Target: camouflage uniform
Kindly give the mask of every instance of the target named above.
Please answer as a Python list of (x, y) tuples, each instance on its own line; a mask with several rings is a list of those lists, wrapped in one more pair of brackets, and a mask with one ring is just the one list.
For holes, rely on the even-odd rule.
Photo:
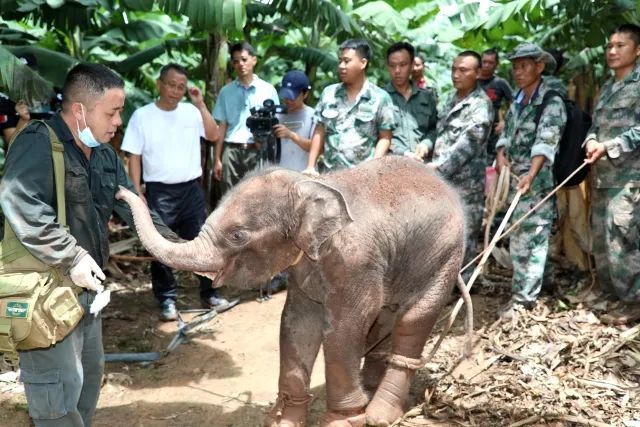
[(640, 301), (640, 100), (640, 65), (636, 65), (633, 71), (625, 78), (617, 82), (610, 80), (603, 86), (593, 117), (593, 124), (586, 139), (597, 139), (606, 146), (606, 154), (593, 165), (593, 198), (592, 223), (593, 252), (599, 282), (604, 289), (612, 289), (621, 300), (630, 301)]
[(484, 206), (484, 189), (485, 169), (487, 165), (486, 146), (493, 119), (493, 108), (491, 102), (479, 84), (471, 93), (462, 100), (457, 100), (455, 93), (447, 103), (445, 108), (440, 116), (437, 128), (437, 137), (433, 151), (433, 162), (444, 177), (457, 187), (466, 205), (468, 221), (467, 242), (465, 256), (465, 264), (473, 259), (476, 254), (476, 242), (481, 228)]
[(324, 155), (324, 165), (326, 169), (348, 168), (374, 157), (379, 130), (393, 130), (396, 126), (396, 122), (392, 100), (387, 92), (365, 80), (364, 86), (353, 104), (348, 101), (345, 87), (342, 83), (331, 85), (325, 88), (317, 105), (315, 115), (318, 125), (323, 125), (325, 130)]
[[(552, 166), (566, 122), (566, 112), (563, 100), (557, 96), (551, 98), (544, 109), (537, 128), (534, 122), (537, 108), (542, 102), (544, 95), (549, 89), (543, 80), (537, 89), (528, 105), (522, 106), (523, 92), (518, 91), (505, 119), (505, 129), (497, 143), (496, 149), (503, 148), (511, 164), (512, 173), (519, 177), (530, 171), (532, 157), (545, 156), (545, 162), (532, 183), (528, 192), (522, 196), (512, 215), (512, 223), (524, 215), (554, 188)], [(510, 242), (510, 252), (514, 269), (512, 285), (513, 300), (526, 305), (531, 305), (535, 302), (540, 291), (548, 252), (550, 234), (555, 215), (555, 200), (551, 199), (544, 204), (511, 233)], [(517, 181), (511, 178), (510, 201), (515, 194)]]

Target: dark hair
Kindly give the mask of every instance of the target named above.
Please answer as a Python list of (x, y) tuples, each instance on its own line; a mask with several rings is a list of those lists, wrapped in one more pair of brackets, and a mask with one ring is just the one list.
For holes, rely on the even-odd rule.
[(477, 52), (470, 50), (466, 50), (456, 55), (459, 57), (472, 57), (476, 59), (478, 69), (481, 65), (481, 56)]
[(407, 42), (396, 42), (389, 47), (386, 52), (386, 58), (388, 62), (389, 56), (394, 53), (399, 51), (404, 50), (408, 52), (412, 63), (416, 55), (415, 54), (415, 49), (413, 45)]
[(491, 55), (495, 57), (496, 61), (496, 63), (499, 63), (499, 55), (498, 51), (494, 48), (489, 48), (482, 52), (482, 56), (487, 55)]
[(110, 69), (104, 65), (100, 64), (86, 63), (80, 63), (72, 68), (67, 75), (65, 82), (62, 89), (63, 99), (63, 106), (75, 102), (82, 102), (86, 104), (103, 96), (106, 91), (113, 88), (125, 89), (123, 80)]
[(617, 27), (612, 31), (610, 35), (621, 33), (628, 34), (629, 36), (634, 42), (636, 46), (640, 45), (640, 26), (633, 24), (627, 23)]
[(416, 53), (414, 57), (414, 59), (417, 58), (419, 58), (423, 64), (427, 61), (426, 60), (425, 56), (421, 53)]
[(554, 58), (556, 65), (556, 66), (552, 73), (553, 75), (557, 74), (564, 63), (564, 51), (560, 49), (552, 48), (548, 49), (544, 49)]
[(159, 77), (161, 81), (162, 80), (166, 77), (167, 73), (172, 70), (178, 73), (183, 75), (188, 78), (188, 74), (186, 68), (183, 66), (179, 64), (175, 63), (168, 63), (161, 68)]
[(351, 49), (355, 50), (358, 55), (362, 58), (367, 60), (367, 68), (372, 56), (372, 51), (371, 47), (367, 41), (360, 39), (350, 39), (342, 43), (339, 47), (339, 51), (342, 51), (346, 49)]
[(251, 57), (256, 57), (256, 54), (254, 49), (248, 42), (244, 41), (233, 44), (229, 50), (229, 54), (232, 59), (235, 52), (239, 52), (246, 51)]

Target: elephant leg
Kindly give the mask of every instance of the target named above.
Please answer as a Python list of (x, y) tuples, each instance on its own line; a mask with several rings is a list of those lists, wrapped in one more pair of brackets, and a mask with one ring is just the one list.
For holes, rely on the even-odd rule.
[(394, 312), (384, 307), (367, 335), (365, 361), (361, 373), (362, 381), (365, 392), (370, 400), (373, 396), (385, 372), (387, 365), (387, 361), (391, 352), (391, 334), (396, 316)]
[[(323, 347), (325, 359), (325, 372), (327, 396), (327, 411), (321, 422), (321, 427), (359, 427), (365, 425), (365, 408), (369, 399), (363, 389), (360, 378), (360, 366), (362, 355), (365, 349), (367, 331), (374, 322), (376, 314), (360, 307), (355, 307), (349, 315), (349, 320), (344, 318), (344, 306), (335, 311), (329, 310), (328, 315), (330, 319), (342, 319), (328, 326), (323, 341)], [(334, 302), (327, 303), (327, 307), (341, 307)]]
[(451, 290), (452, 279), (456, 276), (452, 274), (450, 282), (440, 281), (435, 286), (431, 286), (425, 295), (416, 302), (408, 311), (401, 315), (393, 329), (392, 340), (392, 353), (388, 360), (388, 366), (380, 384), (373, 398), (366, 409), (366, 419), (368, 425), (381, 426), (388, 426), (404, 413), (404, 407), (415, 371), (423, 366), (421, 356), (425, 343)]
[(323, 309), (321, 305), (309, 299), (294, 285), (290, 285), (282, 315), (280, 331), (280, 366), (278, 399), (266, 418), (264, 425), (271, 427), (299, 427), (305, 424), (308, 407), (312, 397), (309, 393), (310, 379), (314, 363), (322, 341), (322, 329)]

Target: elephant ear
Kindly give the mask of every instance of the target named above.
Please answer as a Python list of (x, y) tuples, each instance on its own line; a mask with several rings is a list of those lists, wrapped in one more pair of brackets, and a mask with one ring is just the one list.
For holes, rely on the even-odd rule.
[(344, 197), (340, 191), (328, 185), (312, 180), (307, 180), (296, 183), (291, 190), (293, 203), (293, 210), (297, 225), (297, 229), (292, 230), (292, 238), (297, 247), (304, 251), (307, 256), (314, 261), (318, 259), (320, 246), (328, 239), (348, 224), (353, 221)]

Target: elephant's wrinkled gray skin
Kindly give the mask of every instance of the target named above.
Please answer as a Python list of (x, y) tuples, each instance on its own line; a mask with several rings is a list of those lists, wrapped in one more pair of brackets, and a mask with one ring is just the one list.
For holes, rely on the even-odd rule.
[[(387, 425), (401, 415), (415, 369), (419, 367), (423, 347), (440, 312), (447, 301), (460, 269), (464, 250), (464, 219), (463, 208), (455, 192), (421, 163), (402, 157), (388, 157), (364, 163), (356, 168), (312, 179), (299, 173), (275, 168), (255, 173), (237, 185), (210, 216), (196, 239), (186, 243), (172, 243), (163, 239), (151, 224), (145, 205), (131, 193), (121, 190), (119, 196), (131, 204), (142, 244), (160, 261), (174, 268), (205, 272), (213, 275), (215, 285), (254, 287), (286, 268), (290, 274), (288, 293), (281, 320), (279, 397), (266, 425), (302, 425), (306, 416), (311, 370), (321, 344), (324, 349), (327, 404), (323, 425), (332, 427), (364, 425), (365, 417), (368, 424)], [(360, 364), (364, 354), (366, 360), (361, 371)]]

